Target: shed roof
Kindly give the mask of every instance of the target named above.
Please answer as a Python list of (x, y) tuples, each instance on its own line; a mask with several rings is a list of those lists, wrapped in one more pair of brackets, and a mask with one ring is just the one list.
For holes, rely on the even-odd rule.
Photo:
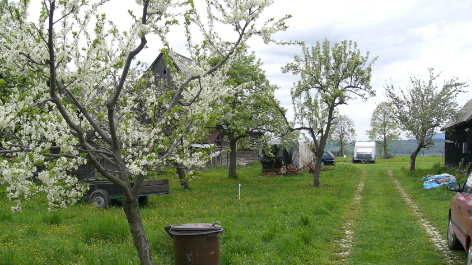
[(470, 122), (471, 120), (472, 122), (472, 99), (467, 102), (455, 116), (445, 125), (440, 129), (443, 130), (453, 127), (456, 127)]
[(214, 130), (216, 131), (212, 131), (210, 135), (208, 137), (204, 143), (208, 143), (213, 144), (216, 140), (220, 134), (222, 132), (218, 130)]
[[(172, 53), (174, 54), (169, 54), (170, 57), (175, 64), (175, 65), (177, 68), (177, 70), (185, 72), (187, 69), (187, 67), (193, 60), (182, 55), (177, 53)], [(163, 55), (164, 53), (161, 52), (153, 62), (150, 68), (152, 68), (158, 61)]]

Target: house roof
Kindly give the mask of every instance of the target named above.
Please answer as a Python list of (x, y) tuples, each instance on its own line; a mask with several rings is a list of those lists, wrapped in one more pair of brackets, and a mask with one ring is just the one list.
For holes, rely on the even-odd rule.
[(472, 121), (472, 99), (466, 103), (456, 115), (445, 125), (440, 130), (444, 130), (448, 128), (455, 127), (468, 123)]
[[(174, 54), (169, 54), (170, 57), (174, 63), (178, 71), (183, 71), (184, 73), (187, 69), (187, 67), (193, 60), (182, 55), (177, 53), (172, 53)], [(150, 68), (152, 68), (164, 54), (164, 53), (161, 52), (153, 62)]]
[(206, 143), (213, 144), (216, 140), (220, 134), (222, 132), (218, 130), (216, 130), (212, 132), (211, 133), (208, 137), (206, 141), (203, 142)]
[(170, 56), (176, 65), (178, 69), (179, 70), (185, 72), (187, 69), (188, 65), (192, 63), (193, 61), (193, 60), (182, 55), (177, 53), (174, 53), (174, 55), (170, 55)]

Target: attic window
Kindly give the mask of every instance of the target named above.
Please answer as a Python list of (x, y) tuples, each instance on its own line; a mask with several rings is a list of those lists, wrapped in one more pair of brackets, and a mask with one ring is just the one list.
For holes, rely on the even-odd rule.
[(164, 76), (166, 74), (166, 70), (164, 68), (163, 72)]

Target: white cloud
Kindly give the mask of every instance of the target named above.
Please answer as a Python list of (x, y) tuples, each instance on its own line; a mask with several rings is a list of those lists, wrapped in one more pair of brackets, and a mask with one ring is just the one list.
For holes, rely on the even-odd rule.
[[(380, 56), (373, 67), (372, 84), (378, 95), (364, 103), (360, 100), (348, 102), (348, 105), (340, 106), (340, 112), (352, 118), (355, 122), (358, 140), (366, 140), (365, 131), (370, 128), (370, 118), (376, 104), (386, 100), (383, 92), (386, 82), (402, 87), (408, 87), (410, 75), (427, 77), (427, 67), (433, 67), (437, 73), (441, 72), (441, 78), (459, 77), (463, 81), (470, 81), (472, 50), (472, 24), (470, 20), (470, 12), (472, 8), (472, 1), (456, 1), (452, 4), (444, 1), (327, 1), (323, 2), (292, 0), (289, 5), (281, 1), (275, 3), (269, 15), (276, 17), (289, 13), (294, 16), (287, 23), (290, 27), (286, 32), (278, 34), (279, 38), (303, 40), (310, 46), (327, 37), (332, 43), (347, 39), (357, 41), (362, 52), (370, 51), (371, 56)], [(252, 46), (265, 63), (264, 67), (270, 80), (280, 86), (281, 90), (277, 95), (285, 103), (288, 92), (292, 84), (297, 79), (287, 74), (281, 74), (280, 67), (293, 60), (293, 54), (302, 52), (300, 48), (273, 45), (263, 46), (255, 40)], [(458, 98), (458, 103), (462, 105), (472, 98), (472, 93), (470, 89)], [(284, 107), (291, 107), (289, 103)]]

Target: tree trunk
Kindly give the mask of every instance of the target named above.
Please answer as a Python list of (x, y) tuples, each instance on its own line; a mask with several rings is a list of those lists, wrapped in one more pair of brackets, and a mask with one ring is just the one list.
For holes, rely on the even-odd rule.
[(229, 174), (229, 178), (237, 179), (236, 171), (236, 167), (237, 149), (237, 140), (232, 137), (229, 137), (230, 143), (230, 155)]
[(180, 182), (182, 188), (187, 190), (189, 189), (188, 182), (186, 178), (186, 175), (185, 168), (181, 166), (178, 166), (176, 167), (179, 178), (179, 182)]
[(414, 150), (410, 156), (410, 171), (415, 171), (415, 167), (417, 154), (418, 154), (421, 149), (421, 145), (418, 145), (416, 149)]
[(384, 145), (383, 143), (384, 147), (383, 145), (384, 149), (384, 156), (387, 156), (388, 152), (388, 147), (387, 142), (388, 141), (384, 140)]
[(314, 187), (318, 187), (320, 186), (320, 182), (319, 178), (321, 169), (321, 161), (322, 163), (321, 157), (317, 157), (315, 164), (315, 169), (313, 175), (313, 185)]
[(125, 197), (123, 201), (123, 209), (127, 218), (130, 229), (131, 234), (133, 238), (134, 243), (137, 250), (141, 265), (154, 265), (149, 244), (142, 222), (140, 215), (139, 203), (137, 198), (133, 199), (130, 203), (126, 197)]
[(410, 171), (415, 171), (416, 156), (417, 154), (413, 152), (410, 156)]

